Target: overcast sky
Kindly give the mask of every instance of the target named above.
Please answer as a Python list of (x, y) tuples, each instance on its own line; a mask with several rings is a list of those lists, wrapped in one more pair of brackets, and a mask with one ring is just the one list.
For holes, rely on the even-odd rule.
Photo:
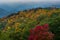
[(7, 3), (18, 2), (24, 3), (27, 2), (60, 2), (60, 0), (0, 0), (0, 3)]

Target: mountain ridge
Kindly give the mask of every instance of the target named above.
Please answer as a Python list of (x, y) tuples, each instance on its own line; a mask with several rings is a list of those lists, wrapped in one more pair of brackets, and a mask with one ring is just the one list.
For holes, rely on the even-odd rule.
[[(12, 13), (16, 13), (14, 12), (18, 13), (16, 12), (21, 11), (28, 9), (36, 8), (40, 7), (44, 8), (54, 6), (60, 8), (60, 6), (59, 2), (57, 3), (53, 3), (45, 2), (41, 2), (39, 3), (19, 3), (7, 4), (1, 4), (0, 7), (1, 8), (9, 12), (9, 14)], [(6, 14), (8, 14), (7, 12)]]

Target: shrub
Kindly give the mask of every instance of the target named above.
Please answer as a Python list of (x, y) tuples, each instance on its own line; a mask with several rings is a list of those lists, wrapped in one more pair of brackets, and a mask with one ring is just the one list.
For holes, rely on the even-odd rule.
[(49, 29), (48, 24), (46, 24), (42, 26), (37, 26), (34, 28), (30, 30), (30, 35), (28, 39), (29, 40), (53, 40), (54, 34), (51, 33), (53, 32), (49, 32)]

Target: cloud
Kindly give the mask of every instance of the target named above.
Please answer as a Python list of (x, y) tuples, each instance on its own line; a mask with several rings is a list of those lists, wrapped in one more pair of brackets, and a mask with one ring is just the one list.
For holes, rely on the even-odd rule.
[(60, 2), (60, 0), (0, 0), (0, 3), (8, 3), (19, 2), (23, 3), (30, 2)]

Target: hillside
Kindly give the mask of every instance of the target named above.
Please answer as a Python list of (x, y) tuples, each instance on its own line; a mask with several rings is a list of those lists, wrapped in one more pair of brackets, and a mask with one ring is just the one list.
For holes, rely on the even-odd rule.
[(17, 12), (19, 13), (14, 13), (5, 17), (1, 18), (0, 19), (0, 33), (1, 31), (0, 36), (1, 34), (0, 39), (3, 40), (28, 40), (29, 32), (30, 34), (29, 30), (36, 27), (37, 25), (41, 25), (48, 24), (51, 32), (55, 35), (54, 39), (52, 40), (59, 40), (60, 38), (60, 33), (59, 35), (60, 31), (59, 32), (60, 28), (60, 8), (36, 8), (34, 9), (27, 10), (21, 11)]

